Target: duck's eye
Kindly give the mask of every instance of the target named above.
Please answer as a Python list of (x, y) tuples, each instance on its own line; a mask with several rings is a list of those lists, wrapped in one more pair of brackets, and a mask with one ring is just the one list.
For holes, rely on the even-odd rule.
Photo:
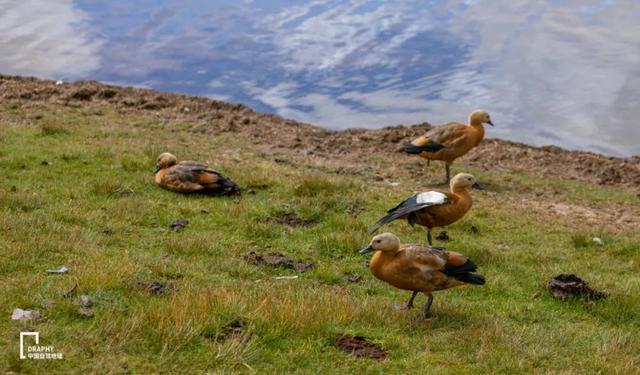
[(377, 240), (374, 242), (378, 243), (381, 243), (381, 240)]
[(468, 180), (469, 181), (471, 181), (473, 179), (469, 177)]

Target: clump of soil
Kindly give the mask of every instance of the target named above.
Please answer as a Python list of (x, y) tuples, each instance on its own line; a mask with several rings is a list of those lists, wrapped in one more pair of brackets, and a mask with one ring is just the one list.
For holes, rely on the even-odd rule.
[(169, 293), (175, 292), (175, 286), (156, 281), (150, 283), (142, 282), (137, 282), (137, 288), (145, 290), (154, 295), (159, 296), (163, 296)]
[(549, 281), (548, 288), (551, 294), (556, 298), (565, 300), (571, 297), (578, 297), (590, 300), (596, 300), (606, 298), (607, 294), (604, 292), (595, 290), (590, 287), (586, 281), (573, 274), (560, 274)]
[(174, 231), (178, 232), (182, 230), (187, 226), (189, 222), (187, 220), (181, 219), (176, 219), (178, 220), (174, 220), (169, 226), (170, 229)]
[(438, 240), (443, 241), (449, 241), (450, 239), (450, 238), (447, 231), (442, 231), (438, 233), (435, 238)]
[(287, 257), (280, 253), (276, 253), (262, 254), (252, 251), (244, 255), (244, 259), (249, 263), (256, 265), (266, 265), (293, 269), (299, 272), (303, 272), (312, 270), (314, 266), (312, 262), (308, 261), (295, 261), (292, 259)]
[(351, 355), (358, 358), (368, 358), (378, 360), (380, 361), (388, 358), (388, 353), (379, 345), (368, 341), (365, 337), (359, 336), (354, 336), (346, 334), (342, 334), (337, 336), (336, 344), (338, 348)]
[(296, 214), (292, 212), (286, 213), (281, 213), (270, 219), (279, 224), (283, 224), (292, 227), (309, 227), (317, 224), (317, 221), (312, 219), (307, 219), (301, 218)]

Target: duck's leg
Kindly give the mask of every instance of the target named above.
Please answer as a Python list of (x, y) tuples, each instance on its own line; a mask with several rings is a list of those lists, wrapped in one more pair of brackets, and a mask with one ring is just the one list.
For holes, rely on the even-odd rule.
[(432, 237), (431, 228), (427, 228), (427, 235), (428, 243), (431, 247), (432, 245)]
[(449, 184), (450, 180), (451, 169), (450, 171), (451, 164), (447, 162), (445, 162), (445, 166), (446, 176), (445, 185), (448, 184)]
[(415, 298), (418, 293), (417, 291), (413, 291), (412, 295), (407, 303), (403, 305), (397, 306), (394, 307), (394, 311), (401, 311), (413, 308), (414, 307), (413, 302)]
[(423, 312), (423, 319), (428, 319), (429, 315), (429, 311), (431, 307), (433, 301), (433, 297), (431, 293), (428, 293), (427, 296), (427, 302), (425, 305)]

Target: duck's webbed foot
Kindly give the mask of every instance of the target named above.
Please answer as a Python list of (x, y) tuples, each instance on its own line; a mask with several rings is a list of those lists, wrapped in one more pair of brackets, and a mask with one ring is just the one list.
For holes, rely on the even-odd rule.
[(414, 307), (413, 302), (415, 298), (418, 293), (417, 291), (414, 291), (408, 302), (406, 304), (394, 306), (393, 309), (395, 312), (404, 311), (410, 309)]

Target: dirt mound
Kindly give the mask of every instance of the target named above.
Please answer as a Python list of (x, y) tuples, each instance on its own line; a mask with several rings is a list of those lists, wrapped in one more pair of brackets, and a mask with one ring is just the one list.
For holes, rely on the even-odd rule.
[(255, 265), (269, 265), (275, 267), (280, 267), (293, 269), (299, 272), (305, 272), (313, 269), (313, 263), (309, 261), (296, 261), (283, 255), (284, 254), (276, 253), (262, 254), (252, 251), (244, 255), (244, 260)]
[[(327, 158), (343, 161), (350, 159), (362, 161), (364, 156), (381, 155), (392, 161), (410, 157), (400, 152), (402, 145), (427, 131), (431, 126), (427, 123), (409, 126), (401, 125), (372, 130), (360, 129), (350, 129), (343, 131), (333, 131), (267, 114), (260, 114), (241, 104), (231, 104), (206, 98), (159, 92), (152, 90), (107, 85), (92, 81), (57, 84), (52, 81), (0, 75), (0, 102), (14, 106), (35, 106), (45, 104), (114, 110), (122, 112), (155, 116), (168, 124), (187, 123), (193, 124), (189, 130), (194, 132), (212, 134), (223, 132), (241, 133), (254, 144), (267, 151), (285, 150), (306, 158), (312, 157)], [(556, 177), (606, 185), (640, 188), (640, 156), (625, 158), (608, 157), (589, 152), (571, 151), (552, 146), (534, 147), (519, 143), (494, 139), (487, 139), (461, 159), (459, 163), (486, 169), (523, 170), (544, 177)]]
[(343, 351), (357, 358), (368, 358), (378, 360), (384, 360), (388, 357), (388, 353), (380, 346), (367, 340), (367, 339), (361, 336), (354, 336), (346, 334), (342, 334), (337, 337), (336, 344)]

